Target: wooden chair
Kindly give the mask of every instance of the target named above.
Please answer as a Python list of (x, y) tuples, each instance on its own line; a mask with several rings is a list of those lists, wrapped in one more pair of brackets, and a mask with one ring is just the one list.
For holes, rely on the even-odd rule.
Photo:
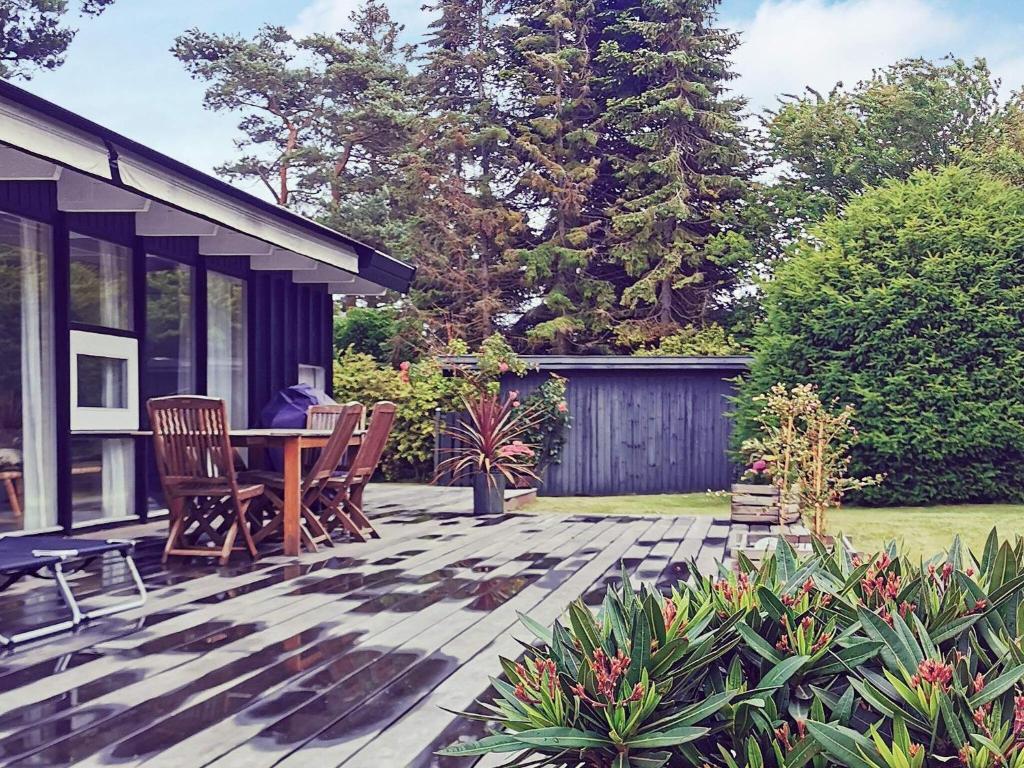
[(260, 483), (239, 483), (230, 442), (227, 413), (224, 401), (216, 398), (193, 396), (174, 396), (150, 399), (147, 405), (153, 433), (156, 463), (170, 514), (170, 530), (163, 557), (164, 562), (171, 556), (218, 557), (220, 564), (226, 565), (240, 531), (245, 549), (254, 560), (257, 556), (257, 550), (251, 527), (258, 527), (258, 520), (249, 516), (249, 507), (254, 500), (262, 496), (264, 489)]
[[(359, 401), (351, 401), (343, 404), (326, 404), (310, 406), (307, 412), (306, 428), (317, 430), (332, 430), (343, 412), (350, 408), (357, 408), (359, 416), (356, 429), (361, 432), (365, 431), (366, 421), (366, 409)], [(347, 469), (349, 462), (349, 452), (345, 451), (338, 469)], [(303, 471), (308, 471), (312, 465), (312, 459), (303, 458)]]
[(368, 428), (348, 470), (344, 474), (327, 480), (325, 491), (321, 498), (322, 508), (320, 518), (325, 529), (329, 531), (341, 527), (359, 541), (366, 541), (369, 537), (380, 538), (363, 511), (363, 494), (378, 466), (396, 417), (396, 404), (382, 400), (373, 406)]
[[(300, 538), (309, 551), (316, 551), (319, 543), (332, 544), (329, 531), (324, 527), (315, 510), (319, 506), (328, 481), (335, 475), (344, 456), (361, 417), (362, 405), (357, 404), (345, 406), (329, 406), (340, 409), (332, 427), (332, 434), (312, 466), (305, 474), (300, 490)], [(282, 474), (274, 472), (251, 472), (243, 474), (243, 479), (258, 482), (265, 486), (264, 494), (270, 501), (275, 511), (275, 517), (253, 537), (258, 543), (271, 534), (283, 528), (283, 493), (284, 483)]]
[(322, 430), (333, 429), (336, 422), (347, 408), (358, 408), (359, 418), (356, 429), (365, 429), (365, 407), (356, 400), (342, 404), (311, 405), (307, 411), (306, 429)]
[(16, 523), (20, 525), (23, 519), (23, 513), (20, 484), (22, 479), (22, 474), (20, 470), (4, 470), (0, 472), (0, 482), (2, 482), (5, 490), (8, 502)]

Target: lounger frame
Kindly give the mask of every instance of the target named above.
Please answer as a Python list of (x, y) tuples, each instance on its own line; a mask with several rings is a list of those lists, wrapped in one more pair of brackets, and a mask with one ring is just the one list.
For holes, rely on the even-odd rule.
[[(23, 578), (30, 577), (53, 580), (59, 595), (71, 614), (70, 618), (8, 635), (0, 633), (0, 646), (6, 647), (47, 636), (74, 628), (89, 620), (140, 607), (145, 604), (147, 595), (145, 585), (132, 556), (134, 541), (110, 539), (105, 541), (111, 547), (102, 551), (82, 552), (74, 548), (32, 549), (32, 556), (39, 558), (41, 562), (33, 568), (14, 569), (8, 572), (0, 570), (0, 579), (5, 579), (0, 585), (0, 593)], [(131, 578), (136, 594), (116, 603), (83, 611), (67, 580), (67, 573), (86, 567), (97, 558), (109, 552), (118, 552)], [(54, 543), (67, 543), (74, 540), (55, 538)], [(64, 566), (71, 566), (70, 572)]]

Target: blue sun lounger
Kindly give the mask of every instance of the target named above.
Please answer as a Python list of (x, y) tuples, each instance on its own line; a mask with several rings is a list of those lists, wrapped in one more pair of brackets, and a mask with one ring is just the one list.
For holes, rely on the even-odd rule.
[[(69, 618), (8, 635), (0, 629), (0, 646), (7, 646), (73, 628), (87, 620), (142, 606), (146, 597), (145, 587), (132, 556), (134, 542), (127, 540), (110, 540), (29, 535), (0, 537), (0, 593), (26, 576), (53, 580), (60, 596), (70, 613)], [(82, 610), (65, 577), (68, 573), (84, 567), (97, 558), (114, 551), (121, 556), (137, 593), (124, 600), (90, 610)]]

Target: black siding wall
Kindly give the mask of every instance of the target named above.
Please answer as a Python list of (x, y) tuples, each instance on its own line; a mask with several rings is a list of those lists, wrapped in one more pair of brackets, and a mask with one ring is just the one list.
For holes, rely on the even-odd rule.
[(250, 399), (251, 423), (257, 426), (260, 412), (274, 392), (297, 382), (298, 364), (318, 365), (325, 369), (326, 386), (330, 394), (332, 378), (333, 349), (332, 334), (333, 300), (325, 286), (292, 283), (289, 273), (265, 272), (249, 272), (250, 372)]

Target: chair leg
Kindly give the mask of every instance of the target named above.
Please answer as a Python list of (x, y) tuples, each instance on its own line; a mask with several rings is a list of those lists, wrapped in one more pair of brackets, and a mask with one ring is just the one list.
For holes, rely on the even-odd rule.
[(302, 507), (301, 513), (308, 529), (311, 540), (315, 542), (322, 542), (330, 546), (334, 546), (328, 531), (312, 509), (304, 503)]
[(359, 506), (350, 501), (346, 501), (343, 505), (348, 516), (352, 521), (355, 526), (365, 533), (369, 533), (371, 538), (380, 538), (379, 534), (372, 525)]
[(13, 479), (8, 478), (4, 480), (5, 491), (8, 498), (8, 502), (16, 521), (21, 521), (23, 517), (23, 512), (17, 486)]
[(240, 502), (237, 506), (239, 518), (238, 525), (242, 533), (245, 544), (249, 552), (250, 556), (253, 560), (257, 559), (258, 554), (255, 542), (252, 534), (249, 528), (247, 516), (251, 500)]
[(229, 563), (230, 556), (240, 525), (240, 521), (236, 518), (235, 522), (229, 527), (224, 537), (223, 544), (220, 550), (220, 556), (217, 560), (221, 566), (225, 566)]
[(172, 510), (171, 515), (171, 524), (161, 563), (167, 563), (172, 550), (179, 548), (181, 538), (186, 520), (185, 516), (180, 509), (176, 512)]

